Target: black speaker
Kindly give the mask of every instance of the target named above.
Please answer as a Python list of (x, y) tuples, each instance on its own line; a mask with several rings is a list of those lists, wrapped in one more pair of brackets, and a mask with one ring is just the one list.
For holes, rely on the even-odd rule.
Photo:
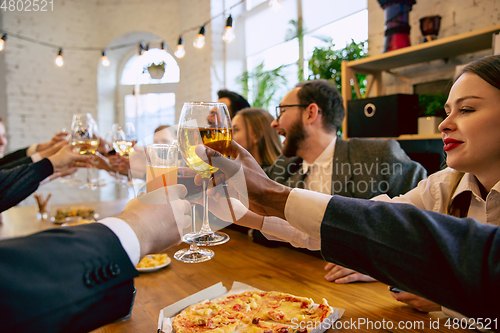
[(348, 137), (397, 137), (402, 134), (416, 134), (418, 130), (417, 126), (418, 122), (418, 95), (395, 94), (397, 95), (392, 95), (356, 100), (348, 101), (348, 108), (347, 112), (348, 118)]

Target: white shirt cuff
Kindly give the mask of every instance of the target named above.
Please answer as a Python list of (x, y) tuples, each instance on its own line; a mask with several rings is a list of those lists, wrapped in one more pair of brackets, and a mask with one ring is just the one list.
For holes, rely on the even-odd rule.
[[(34, 144), (34, 145), (29, 146), (26, 152), (26, 155), (29, 157), (33, 155), (33, 154), (36, 153), (36, 149), (37, 151), (38, 144)], [(35, 160), (34, 162), (36, 162)]]
[(112, 217), (111, 217), (98, 221), (107, 226), (118, 238), (122, 246), (125, 250), (128, 255), (131, 262), (135, 267), (139, 263), (140, 257), (140, 244), (138, 239), (135, 233), (131, 227), (127, 223), (120, 219)]
[(37, 152), (36, 152), (31, 155), (27, 155), (32, 159), (33, 163), (35, 163), (41, 160), (42, 159), (39, 153)]
[(311, 237), (305, 233), (298, 230), (292, 226), (286, 221), (277, 217), (271, 217), (267, 216), (269, 217), (265, 217), (261, 231), (267, 239), (272, 240), (286, 241), (295, 247), (306, 248), (313, 251), (320, 250), (320, 241)]
[(313, 238), (319, 240), (321, 239), (321, 224), (328, 204), (331, 198), (331, 195), (321, 193), (297, 188), (294, 188), (290, 193), (285, 206), (285, 215), (286, 219), (291, 225), (299, 230), (304, 232)]

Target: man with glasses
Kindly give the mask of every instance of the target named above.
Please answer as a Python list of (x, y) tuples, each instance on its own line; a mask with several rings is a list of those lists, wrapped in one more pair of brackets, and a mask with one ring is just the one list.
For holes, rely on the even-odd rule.
[[(334, 86), (325, 80), (314, 80), (301, 83), (287, 94), (276, 108), (276, 118), (271, 125), (281, 135), (285, 137), (282, 154), (275, 162), (268, 172), (270, 178), (286, 186), (302, 188), (328, 194), (334, 194), (348, 197), (368, 199), (384, 193), (392, 197), (405, 193), (415, 187), (419, 181), (426, 177), (426, 170), (418, 163), (410, 159), (395, 140), (350, 138), (347, 142), (337, 136), (337, 131), (341, 127), (345, 114), (341, 95)], [(375, 281), (371, 278), (340, 266), (329, 264), (324, 268), (331, 271), (324, 278), (337, 283), (347, 283), (355, 281)], [(276, 234), (277, 228), (271, 230), (271, 225), (276, 227), (280, 224), (272, 218), (266, 218), (262, 232), (270, 239), (290, 241), (297, 235)], [(303, 243), (299, 240), (291, 245), (319, 250), (307, 240)]]

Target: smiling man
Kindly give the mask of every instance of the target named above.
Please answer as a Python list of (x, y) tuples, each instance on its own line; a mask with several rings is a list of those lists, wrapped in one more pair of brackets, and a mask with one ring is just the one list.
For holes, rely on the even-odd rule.
[[(326, 80), (313, 80), (302, 83), (287, 93), (276, 110), (276, 118), (271, 125), (281, 135), (285, 137), (282, 155), (276, 161), (268, 172), (270, 178), (282, 184), (292, 187), (303, 188), (327, 194), (334, 194), (350, 197), (368, 199), (381, 194), (386, 194), (391, 197), (407, 192), (416, 186), (418, 182), (426, 177), (426, 170), (418, 163), (410, 159), (395, 140), (350, 138), (347, 142), (336, 136), (345, 115), (342, 97), (335, 87)], [(329, 263), (326, 268), (330, 270), (325, 279), (339, 283), (345, 283), (362, 280), (367, 282), (373, 279), (350, 270)]]

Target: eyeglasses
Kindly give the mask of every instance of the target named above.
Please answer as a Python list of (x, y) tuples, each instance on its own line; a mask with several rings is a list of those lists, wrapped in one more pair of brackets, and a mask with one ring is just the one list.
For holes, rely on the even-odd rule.
[(281, 108), (296, 107), (306, 107), (310, 105), (311, 104), (297, 104), (293, 105), (280, 105), (276, 106), (276, 119), (278, 122), (281, 116), (286, 110), (281, 110)]
[[(279, 120), (282, 115), (286, 110), (281, 110), (281, 108), (294, 107), (306, 107), (310, 105), (311, 104), (296, 104), (292, 105), (280, 105), (276, 106), (276, 120), (279, 121)], [(318, 113), (322, 113), (322, 111), (318, 109)]]

